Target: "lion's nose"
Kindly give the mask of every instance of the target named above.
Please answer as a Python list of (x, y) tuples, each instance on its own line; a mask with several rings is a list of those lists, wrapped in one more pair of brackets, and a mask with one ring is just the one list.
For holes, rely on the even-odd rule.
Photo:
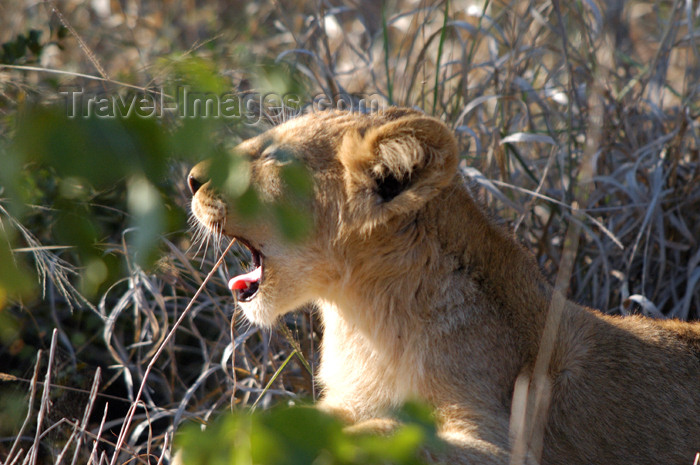
[(193, 195), (200, 189), (203, 184), (203, 183), (196, 179), (196, 177), (190, 174), (187, 179), (188, 185), (190, 190)]

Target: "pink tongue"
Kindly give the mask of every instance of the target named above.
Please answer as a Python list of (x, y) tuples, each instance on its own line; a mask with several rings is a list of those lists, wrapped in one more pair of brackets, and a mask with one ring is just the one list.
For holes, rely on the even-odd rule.
[(240, 275), (233, 278), (228, 282), (228, 286), (231, 291), (238, 290), (243, 290), (248, 288), (250, 283), (256, 282), (260, 280), (262, 272), (262, 268), (263, 267), (259, 266), (252, 271), (246, 274)]

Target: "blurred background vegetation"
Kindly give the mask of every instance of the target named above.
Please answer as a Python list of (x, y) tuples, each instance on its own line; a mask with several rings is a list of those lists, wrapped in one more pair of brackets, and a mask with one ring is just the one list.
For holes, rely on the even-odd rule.
[[(169, 454), (173, 432), (182, 423), (204, 424), (218, 411), (318, 396), (312, 377), (321, 330), (311, 312), (288, 316), (273, 333), (260, 330), (241, 322), (225, 284), (229, 272), (245, 266), (245, 252), (236, 249), (206, 286), (173, 336), (165, 339), (218, 257), (222, 244), (202, 238), (196, 243), (188, 231), (187, 170), (199, 159), (225, 154), (237, 143), (322, 98), (356, 102), (366, 95), (383, 104), (418, 107), (448, 123), (458, 137), (464, 169), (485, 205), (508, 223), (551, 278), (556, 274), (567, 224), (579, 220), (583, 231), (569, 297), (611, 313), (641, 312), (659, 318), (697, 319), (700, 312), (700, 5), (676, 0), (602, 1), (467, 0), (446, 2), (349, 0), (302, 2), (83, 0), (32, 2), (5, 0), (0, 6), (0, 459), (5, 463), (154, 463)], [(162, 109), (184, 91), (248, 97), (250, 118), (183, 117)], [(354, 459), (412, 463), (402, 456), (347, 455), (347, 443), (332, 443), (330, 432), (322, 463), (361, 463)], [(85, 101), (92, 96), (120, 100), (123, 109), (136, 99), (145, 101), (142, 110), (110, 117)], [(257, 97), (266, 93), (288, 97), (286, 112)], [(321, 420), (302, 411), (298, 425), (316, 428)], [(264, 438), (287, 444), (284, 427)], [(294, 218), (282, 211), (280, 223), (294, 233)], [(382, 450), (415, 450), (413, 439)], [(592, 169), (594, 181), (580, 185), (585, 169)], [(246, 417), (228, 420), (245, 432)], [(573, 203), (584, 209), (582, 217), (571, 213)], [(253, 452), (235, 459), (250, 462)], [(75, 107), (74, 91), (84, 96)]]

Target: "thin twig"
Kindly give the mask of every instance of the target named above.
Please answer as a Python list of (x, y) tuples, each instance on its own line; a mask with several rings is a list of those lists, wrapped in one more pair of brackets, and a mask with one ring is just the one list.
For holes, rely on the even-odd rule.
[(55, 328), (52, 333), (48, 364), (47, 365), (42, 394), (42, 397), (37, 419), (37, 424), (35, 436), (35, 441), (32, 446), (30, 454), (31, 457), (30, 464), (35, 465), (38, 457), (40, 442), (41, 431), (44, 419), (47, 414), (50, 407), (49, 396), (51, 381), (51, 374), (53, 369), (53, 365), (58, 331)]
[[(39, 370), (41, 363), (42, 350), (37, 351), (37, 360), (35, 364), (34, 370), (30, 385), (30, 397), (29, 397), (27, 414), (24, 421), (8, 454), (5, 462), (9, 464), (15, 451), (18, 446), (20, 438), (22, 438), (27, 427), (30, 421), (33, 417), (34, 409), (34, 404)], [(21, 455), (19, 453), (15, 459)]]
[(165, 347), (173, 336), (195, 302), (205, 286), (223, 262), (228, 252), (235, 242), (233, 238), (221, 256), (204, 280), (197, 291), (181, 314), (149, 363), (143, 375), (143, 379), (136, 396), (128, 412), (120, 432), (116, 445), (114, 453), (109, 465), (115, 465), (121, 448), (123, 445), (128, 431), (131, 425), (136, 409), (141, 401), (141, 397), (145, 388), (148, 377), (155, 363)]

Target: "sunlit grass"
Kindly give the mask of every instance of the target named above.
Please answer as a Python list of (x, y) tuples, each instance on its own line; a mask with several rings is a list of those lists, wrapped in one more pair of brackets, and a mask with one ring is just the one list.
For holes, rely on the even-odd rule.
[[(401, 1), (383, 10), (370, 1), (317, 9), (314, 2), (252, 3), (231, 7), (227, 1), (176, 5), (145, 1), (121, 11), (114, 2), (76, 2), (57, 15), (43, 2), (30, 6), (15, 0), (0, 5), (0, 43), (12, 46), (0, 71), (0, 214), (3, 258), (13, 249), (16, 260), (3, 259), (0, 289), (0, 325), (13, 331), (0, 331), (0, 372), (11, 374), (12, 395), (30, 383), (31, 409), (6, 409), (23, 431), (6, 432), (0, 450), (7, 463), (21, 463), (35, 454), (38, 462), (84, 463), (93, 453), (94, 463), (118, 463), (168, 455), (173, 431), (184, 421), (206, 422), (217, 412), (257, 404), (261, 410), (279, 401), (318, 395), (310, 373), (316, 365), (320, 332), (312, 313), (288, 317), (279, 331), (267, 332), (252, 327), (236, 315), (226, 284), (227, 268), (245, 267), (246, 253), (236, 246), (193, 303), (193, 297), (227, 244), (215, 238), (200, 247), (185, 233), (187, 165), (262, 130), (238, 121), (184, 120), (173, 115), (124, 128), (111, 122), (103, 135), (89, 140), (68, 131), (82, 126), (56, 119), (36, 134), (21, 132), (21, 144), (14, 143), (20, 118), (32, 103), (62, 105), (67, 87), (118, 95), (173, 95), (181, 85), (240, 94), (291, 91), (304, 103), (315, 97), (374, 95), (384, 103), (418, 107), (446, 121), (458, 137), (464, 170), (489, 211), (507, 220), (553, 282), (565, 255), (572, 259), (568, 296), (612, 314), (639, 311), (657, 317), (698, 318), (700, 305), (700, 90), (699, 13), (681, 2), (631, 1), (618, 13), (602, 2), (464, 1), (429, 3)], [(66, 240), (62, 232), (76, 226), (59, 214), (66, 211), (85, 220), (89, 249)], [(111, 138), (157, 147), (162, 165), (131, 168), (151, 159), (147, 149), (121, 147)], [(51, 167), (53, 150), (77, 164), (66, 173)], [(573, 225), (581, 231), (575, 253), (564, 248), (566, 232)], [(155, 362), (153, 357), (188, 304), (190, 310)], [(122, 449), (115, 454), (114, 443), (132, 406), (131, 428), (122, 435)], [(62, 134), (69, 149), (92, 147), (84, 158), (56, 148)], [(48, 415), (48, 398), (71, 411)], [(134, 161), (118, 165), (122, 153), (139, 154)], [(158, 262), (133, 260), (155, 250)], [(141, 194), (154, 209), (141, 211), (137, 206)], [(90, 187), (92, 173), (109, 182)], [(140, 243), (130, 225), (147, 232)], [(22, 51), (19, 34), (32, 39)], [(275, 115), (266, 124), (284, 120), (288, 115)], [(81, 396), (60, 386), (81, 389)], [(13, 158), (25, 146), (24, 159)], [(142, 388), (139, 406), (132, 402)], [(92, 380), (98, 366), (102, 377)]]

